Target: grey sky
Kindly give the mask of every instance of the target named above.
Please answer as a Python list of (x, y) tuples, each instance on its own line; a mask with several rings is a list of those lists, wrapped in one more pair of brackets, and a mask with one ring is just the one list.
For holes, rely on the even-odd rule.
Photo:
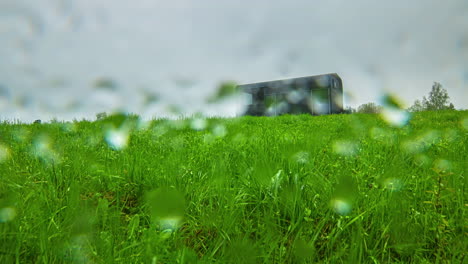
[[(39, 118), (47, 120), (54, 117), (59, 119), (92, 118), (99, 112), (119, 109), (140, 114), (148, 118), (168, 114), (168, 105), (176, 105), (186, 114), (201, 112), (206, 114), (231, 116), (239, 111), (239, 99), (208, 106), (204, 100), (211, 95), (221, 81), (232, 80), (243, 83), (336, 72), (342, 77), (347, 95), (345, 105), (354, 107), (370, 101), (378, 102), (380, 96), (386, 92), (400, 97), (408, 106), (428, 93), (434, 81), (441, 82), (448, 91), (456, 108), (468, 108), (468, 1), (408, 0), (381, 1), (369, 0), (288, 1), (262, 0), (253, 1), (187, 0), (141, 0), (137, 1), (117, 0), (0, 0), (0, 119), (17, 119), (28, 121)], [(116, 83), (115, 87), (95, 88), (98, 79), (108, 79)], [(148, 94), (158, 94), (159, 100), (155, 103), (145, 103)]]

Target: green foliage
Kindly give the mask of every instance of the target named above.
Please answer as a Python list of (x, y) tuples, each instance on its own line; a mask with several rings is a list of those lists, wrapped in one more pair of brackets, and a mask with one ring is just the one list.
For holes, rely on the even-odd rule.
[(205, 126), (195, 126), (203, 117), (175, 120), (155, 120), (143, 126), (136, 116), (116, 114), (99, 121), (61, 122), (37, 124), (0, 124), (0, 263), (462, 263), (466, 252), (466, 165), (468, 158), (468, 111), (442, 111), (415, 113), (405, 127), (391, 127), (377, 115), (358, 114), (321, 116), (289, 115), (274, 117), (246, 117), (230, 119), (213, 118), (204, 120)]
[(103, 90), (107, 90), (112, 91), (116, 90), (118, 86), (116, 82), (113, 80), (109, 78), (105, 78), (104, 77), (100, 78), (97, 78), (93, 83), (93, 87), (97, 89)]
[(375, 104), (376, 103), (371, 102), (369, 103), (363, 104), (358, 107), (357, 112), (360, 113), (365, 113), (369, 114), (380, 113), (382, 109), (382, 107)]
[(216, 93), (208, 99), (208, 102), (213, 103), (234, 95), (238, 93), (237, 87), (237, 83), (233, 81), (225, 81), (220, 84), (217, 89)]
[(103, 120), (107, 118), (107, 113), (105, 112), (99, 112), (101, 113), (97, 113), (96, 116), (96, 120)]
[(450, 98), (446, 89), (442, 88), (441, 84), (435, 81), (430, 92), (428, 98), (423, 97), (422, 101), (416, 100), (412, 106), (408, 110), (412, 112), (428, 111), (447, 110), (455, 110), (454, 106), (449, 100)]
[(403, 109), (403, 105), (399, 100), (398, 98), (392, 95), (388, 94), (387, 94), (385, 95), (384, 95), (381, 101), (382, 101), (383, 106), (387, 108), (398, 109)]
[(143, 90), (142, 93), (144, 98), (143, 103), (146, 106), (159, 102), (160, 98), (160, 95), (156, 93), (151, 91)]
[(408, 111), (413, 112), (418, 112), (425, 111), (425, 107), (421, 101), (420, 100), (416, 100), (413, 105), (409, 108), (408, 107)]

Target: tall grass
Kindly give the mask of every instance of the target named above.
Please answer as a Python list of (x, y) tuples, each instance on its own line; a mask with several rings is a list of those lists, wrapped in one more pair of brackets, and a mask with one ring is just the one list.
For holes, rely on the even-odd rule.
[(468, 157), (468, 111), (445, 111), (416, 113), (404, 127), (391, 127), (377, 116), (364, 114), (319, 116), (246, 117), (231, 119), (197, 117), (179, 120), (158, 120), (148, 123), (139, 122), (138, 117), (117, 115), (100, 121), (59, 122), (29, 125), (2, 123), (0, 129), (0, 263), (350, 263), (464, 263), (467, 251), (466, 184)]

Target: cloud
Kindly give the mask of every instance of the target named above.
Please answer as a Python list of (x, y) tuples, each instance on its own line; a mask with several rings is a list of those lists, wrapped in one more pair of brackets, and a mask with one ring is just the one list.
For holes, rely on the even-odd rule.
[[(327, 1), (252, 1), (248, 4), (243, 2), (205, 0), (201, 3), (193, 0), (155, 1), (93, 0), (44, 1), (35, 4), (22, 1), (5, 0), (1, 2), (0, 16), (0, 58), (0, 85), (12, 92), (11, 98), (31, 96), (35, 103), (27, 107), (16, 105), (3, 117), (27, 120), (70, 117), (76, 114), (93, 118), (97, 112), (116, 109), (126, 109), (152, 117), (159, 113), (150, 113), (154, 106), (137, 105), (145, 90), (159, 95), (158, 104), (178, 105), (188, 114), (200, 111), (211, 112), (204, 103), (221, 82), (232, 80), (243, 83), (334, 72), (339, 73), (344, 81), (345, 91), (350, 92), (355, 100), (346, 103), (354, 106), (371, 101), (377, 102), (379, 96), (388, 91), (399, 96), (408, 104), (428, 93), (434, 81), (441, 82), (448, 91), (456, 107), (468, 108), (465, 101), (468, 82), (468, 34), (465, 30), (468, 26), (468, 6), (464, 0), (443, 2), (432, 0), (376, 2), (370, 0), (348, 1), (341, 0)], [(93, 82), (102, 76), (119, 84), (118, 91), (107, 91), (113, 95), (102, 99), (102, 91), (93, 90)], [(99, 98), (98, 103), (85, 102), (80, 109), (61, 107), (56, 101), (72, 102), (76, 98)], [(44, 95), (56, 93), (59, 89), (62, 97), (50, 99)], [(181, 85), (177, 80), (189, 80), (191, 85)], [(49, 80), (63, 80), (58, 86)], [(40, 107), (50, 104), (54, 107)]]

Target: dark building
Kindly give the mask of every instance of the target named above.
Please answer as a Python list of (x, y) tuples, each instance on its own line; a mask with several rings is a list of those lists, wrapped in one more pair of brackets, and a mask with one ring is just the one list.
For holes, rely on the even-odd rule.
[(314, 115), (319, 115), (339, 113), (343, 113), (343, 86), (341, 78), (335, 73), (320, 75), (296, 78), (239, 85), (238, 89), (247, 94), (247, 107), (245, 115), (262, 116), (272, 116), (284, 114), (297, 114), (308, 113)]

